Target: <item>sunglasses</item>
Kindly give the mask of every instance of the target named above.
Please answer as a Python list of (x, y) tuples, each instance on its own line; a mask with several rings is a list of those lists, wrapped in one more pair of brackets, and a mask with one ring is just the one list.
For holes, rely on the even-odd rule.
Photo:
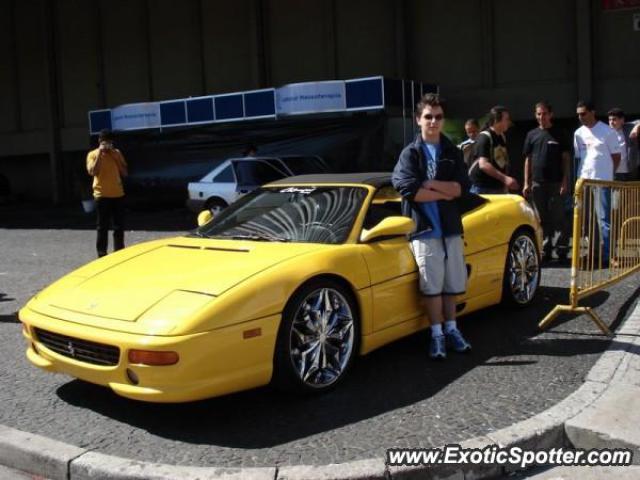
[(424, 118), (428, 121), (434, 120), (439, 121), (443, 120), (444, 117), (443, 114), (438, 114), (434, 115), (430, 114), (425, 114), (423, 118)]
[(577, 112), (577, 115), (580, 117), (586, 116), (589, 112), (588, 111), (584, 111), (582, 112)]

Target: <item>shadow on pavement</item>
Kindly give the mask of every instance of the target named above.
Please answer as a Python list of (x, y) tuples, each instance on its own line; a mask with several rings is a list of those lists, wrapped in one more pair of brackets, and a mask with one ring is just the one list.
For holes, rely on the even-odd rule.
[[(57, 229), (94, 230), (96, 221), (95, 213), (85, 213), (79, 204), (56, 206), (29, 203), (0, 206), (0, 228), (17, 229)], [(196, 215), (185, 208), (175, 206), (166, 208), (147, 206), (145, 209), (127, 207), (125, 225), (127, 230), (150, 231), (187, 231), (196, 228)]]
[(0, 323), (19, 323), (19, 321), (16, 313), (11, 313), (13, 314), (0, 314)]
[[(294, 396), (266, 387), (213, 399), (185, 404), (154, 404), (132, 401), (116, 396), (109, 389), (74, 380), (60, 387), (57, 392), (60, 398), (72, 405), (93, 410), (113, 419), (148, 431), (159, 436), (189, 443), (251, 449), (272, 447), (319, 433), (343, 427), (428, 399), (471, 370), (477, 368), (506, 368), (537, 363), (537, 356), (569, 356), (603, 352), (611, 341), (604, 336), (584, 338), (578, 330), (573, 338), (544, 335), (539, 338), (538, 322), (556, 303), (566, 303), (568, 289), (542, 286), (537, 303), (526, 309), (516, 311), (495, 307), (472, 314), (461, 320), (461, 327), (475, 349), (468, 355), (452, 355), (446, 361), (435, 363), (428, 359), (426, 351), (428, 336), (426, 332), (418, 333), (359, 358), (349, 376), (336, 389), (321, 396)], [(589, 304), (594, 307), (605, 302), (609, 295), (604, 291), (589, 298)]]
[(0, 293), (0, 302), (10, 302), (16, 300), (12, 297), (11, 297), (4, 293)]

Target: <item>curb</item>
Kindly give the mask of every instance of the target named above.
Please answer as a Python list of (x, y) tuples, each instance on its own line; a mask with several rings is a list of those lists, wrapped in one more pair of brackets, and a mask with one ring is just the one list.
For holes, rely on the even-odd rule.
[[(139, 461), (99, 453), (0, 425), (0, 465), (45, 477), (50, 480), (91, 480), (98, 478), (105, 480), (173, 480), (177, 478), (185, 480), (317, 480), (340, 479), (346, 480), (439, 479), (464, 480), (494, 478), (516, 471), (518, 467), (482, 464), (474, 465), (434, 465), (410, 467), (391, 467), (386, 465), (384, 457), (320, 466), (282, 466), (251, 468), (193, 467), (169, 465)], [(572, 447), (577, 429), (588, 430), (588, 426), (577, 417), (582, 413), (597, 410), (597, 401), (604, 396), (611, 387), (625, 384), (624, 378), (629, 376), (629, 365), (640, 349), (640, 303), (616, 333), (609, 346), (589, 372), (583, 385), (559, 403), (535, 416), (500, 430), (461, 442), (462, 448), (482, 448), (492, 445), (508, 448), (515, 447), (532, 450)], [(634, 376), (632, 371), (631, 376), (640, 384), (640, 375)], [(630, 445), (638, 450), (638, 445)]]

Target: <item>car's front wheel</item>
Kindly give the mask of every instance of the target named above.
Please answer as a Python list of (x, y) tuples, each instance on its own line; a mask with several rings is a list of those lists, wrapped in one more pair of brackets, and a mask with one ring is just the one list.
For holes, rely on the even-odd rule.
[(274, 378), (276, 385), (287, 390), (302, 392), (319, 392), (331, 389), (343, 379), (351, 365), (359, 344), (359, 323), (356, 304), (352, 294), (338, 282), (330, 279), (309, 282), (298, 290), (292, 297), (284, 310), (274, 357)]
[(540, 266), (540, 256), (532, 233), (526, 230), (519, 230), (514, 233), (510, 241), (506, 261), (504, 274), (502, 299), (505, 304), (512, 306), (527, 306), (533, 301), (539, 286), (541, 273)]

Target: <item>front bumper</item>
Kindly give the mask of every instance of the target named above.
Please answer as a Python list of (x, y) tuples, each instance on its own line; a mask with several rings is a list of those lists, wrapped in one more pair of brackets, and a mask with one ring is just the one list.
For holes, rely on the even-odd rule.
[[(28, 343), (26, 354), (28, 360), (34, 365), (47, 371), (61, 373), (92, 383), (110, 387), (116, 394), (133, 399), (154, 402), (185, 402), (218, 396), (267, 384), (271, 380), (273, 355), (280, 315), (276, 315), (212, 331), (182, 336), (152, 336), (110, 331), (45, 316), (24, 307), (18, 314), (24, 325), (23, 333)], [(119, 347), (120, 353), (116, 366), (105, 366), (81, 361), (48, 348), (35, 334), (36, 328), (73, 338)], [(180, 358), (178, 364), (167, 366), (152, 366), (128, 363), (128, 352), (132, 349), (176, 351)], [(262, 335), (244, 339), (243, 331), (261, 329)], [(131, 371), (139, 381), (133, 383)]]

